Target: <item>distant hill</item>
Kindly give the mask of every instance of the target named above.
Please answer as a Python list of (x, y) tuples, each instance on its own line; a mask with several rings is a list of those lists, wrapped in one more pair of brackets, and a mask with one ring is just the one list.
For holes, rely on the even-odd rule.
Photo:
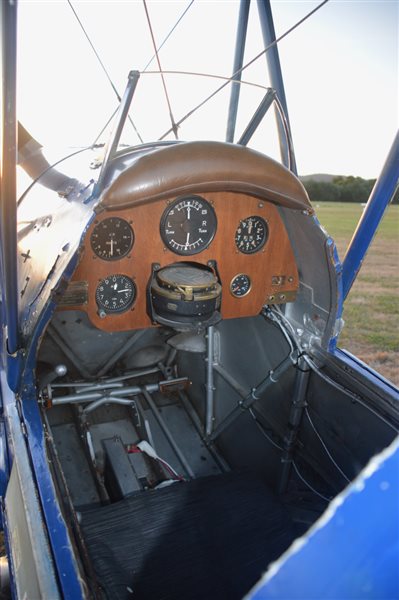
[(327, 174), (321, 173), (316, 173), (318, 174), (313, 174), (301, 176), (300, 175), (300, 179), (302, 182), (306, 182), (311, 180), (319, 182), (327, 183), (331, 183), (336, 177), (341, 177), (338, 175)]

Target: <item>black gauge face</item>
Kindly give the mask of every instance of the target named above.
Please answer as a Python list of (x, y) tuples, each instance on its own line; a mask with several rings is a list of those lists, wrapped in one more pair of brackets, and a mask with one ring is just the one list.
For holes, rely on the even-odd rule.
[(121, 313), (128, 309), (134, 302), (136, 295), (136, 287), (133, 281), (128, 276), (117, 274), (113, 274), (101, 280), (96, 289), (96, 301), (99, 309), (107, 313)]
[(175, 253), (181, 255), (193, 255), (198, 253), (205, 249), (211, 242), (216, 232), (217, 223), (215, 213), (211, 205), (205, 200), (198, 196), (188, 196), (177, 200), (170, 205), (165, 211), (162, 217), (160, 228), (161, 236), (166, 246)]
[(266, 222), (262, 217), (256, 216), (250, 216), (240, 222), (235, 235), (235, 243), (239, 251), (245, 254), (250, 254), (258, 252), (265, 244), (268, 236), (268, 227)]
[(233, 296), (239, 298), (247, 295), (251, 288), (251, 281), (248, 275), (244, 274), (238, 274), (232, 279), (230, 286), (230, 290)]
[(100, 258), (107, 261), (118, 260), (126, 256), (130, 251), (134, 242), (134, 233), (129, 223), (125, 220), (118, 217), (111, 217), (103, 220), (95, 226), (90, 238), (91, 246), (94, 253)]

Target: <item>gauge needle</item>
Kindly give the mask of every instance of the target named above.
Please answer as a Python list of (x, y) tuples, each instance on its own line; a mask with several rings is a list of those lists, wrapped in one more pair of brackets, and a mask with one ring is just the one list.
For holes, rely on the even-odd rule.
[(119, 294), (120, 293), (128, 292), (131, 290), (127, 289), (123, 289), (121, 290), (117, 290)]
[(187, 233), (186, 245), (187, 248), (189, 244), (190, 233), (191, 232)]
[(249, 222), (248, 233), (251, 234), (252, 228), (253, 226), (252, 221)]
[(113, 249), (114, 241), (112, 237), (110, 240), (106, 242), (106, 243), (110, 245), (110, 256), (113, 256)]
[(190, 220), (190, 215), (191, 207), (187, 207), (187, 219)]

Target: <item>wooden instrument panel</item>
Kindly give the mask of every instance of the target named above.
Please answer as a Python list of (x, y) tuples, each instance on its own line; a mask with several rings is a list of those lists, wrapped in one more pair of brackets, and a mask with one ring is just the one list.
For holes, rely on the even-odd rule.
[[(178, 262), (191, 262), (203, 265), (215, 260), (222, 285), (221, 315), (224, 319), (258, 315), (264, 304), (279, 303), (294, 300), (298, 284), (298, 274), (292, 248), (284, 225), (276, 207), (272, 204), (244, 194), (229, 192), (200, 193), (213, 207), (217, 220), (216, 234), (208, 247), (201, 252), (190, 256), (181, 256), (166, 248), (160, 233), (160, 223), (165, 210), (176, 198), (172, 198), (117, 211), (108, 210), (98, 215), (88, 232), (83, 245), (80, 262), (71, 281), (72, 286), (81, 284), (87, 291), (87, 301), (83, 304), (72, 305), (67, 308), (84, 310), (92, 323), (98, 328), (109, 332), (139, 329), (154, 326), (147, 313), (146, 292), (154, 263), (158, 263), (161, 267)], [(120, 217), (129, 222), (134, 232), (134, 244), (126, 257), (116, 260), (104, 260), (95, 255), (91, 246), (90, 237), (93, 230), (101, 221), (112, 217)], [(95, 293), (100, 280), (114, 274), (125, 275), (134, 281), (137, 292), (134, 304), (124, 312), (107, 315), (104, 319), (99, 316)], [(259, 251), (252, 254), (244, 254), (238, 250), (235, 241), (236, 230), (242, 220), (255, 215), (261, 217), (268, 223), (268, 240)], [(230, 285), (234, 277), (240, 274), (246, 274), (252, 282), (249, 292), (241, 297), (235, 297), (230, 290)]]

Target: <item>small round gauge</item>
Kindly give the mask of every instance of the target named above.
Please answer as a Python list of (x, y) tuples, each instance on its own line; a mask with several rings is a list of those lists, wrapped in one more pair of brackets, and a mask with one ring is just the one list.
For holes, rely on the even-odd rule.
[(175, 253), (181, 255), (193, 255), (198, 253), (205, 249), (211, 242), (216, 232), (217, 222), (215, 213), (211, 205), (206, 200), (199, 196), (192, 195), (178, 199), (168, 206), (161, 219), (160, 228), (161, 237), (168, 248)]
[(112, 274), (100, 281), (97, 287), (95, 297), (99, 310), (108, 313), (121, 313), (128, 309), (134, 302), (136, 295), (136, 287), (134, 282), (127, 276), (119, 274)]
[(263, 247), (267, 240), (268, 236), (268, 227), (266, 222), (261, 216), (251, 216), (243, 220), (241, 220), (235, 234), (235, 241), (237, 249), (244, 254), (250, 254), (258, 252)]
[(90, 238), (91, 246), (94, 253), (101, 259), (109, 261), (118, 260), (126, 256), (130, 251), (134, 242), (134, 233), (129, 223), (124, 219), (117, 217), (109, 217), (99, 222), (94, 228)]
[(230, 284), (230, 290), (233, 296), (240, 298), (247, 295), (250, 291), (251, 287), (251, 281), (248, 275), (244, 274), (237, 274), (233, 279)]

